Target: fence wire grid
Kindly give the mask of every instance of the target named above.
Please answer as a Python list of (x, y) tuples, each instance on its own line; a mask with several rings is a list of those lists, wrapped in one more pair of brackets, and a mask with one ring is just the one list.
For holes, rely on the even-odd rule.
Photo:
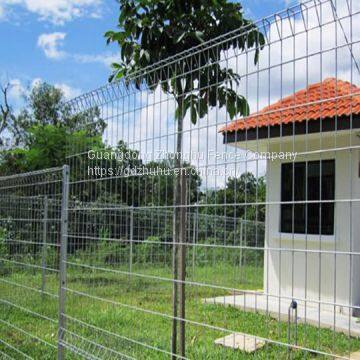
[[(360, 2), (351, 0), (313, 0), (300, 3), (255, 23), (264, 38), (264, 45), (252, 47), (253, 27), (232, 32), (112, 83), (67, 102), (73, 114), (94, 113), (107, 124), (101, 139), (89, 136), (87, 140), (69, 145), (68, 167), (31, 175), (0, 179), (1, 243), (1, 306), (6, 310), (1, 317), (0, 351), (6, 356), (33, 358), (35, 352), (25, 340), (14, 342), (12, 332), (37, 341), (35, 346), (44, 346), (44, 358), (129, 359), (273, 359), (354, 358), (360, 349), (360, 258), (360, 131)], [(217, 106), (227, 87), (248, 100), (250, 116), (230, 116), (225, 106)], [(16, 323), (18, 311), (49, 322), (49, 332), (39, 334), (31, 321)], [(213, 97), (206, 111), (202, 111), (196, 99)], [(49, 174), (57, 174), (59, 187), (51, 185)], [(239, 114), (241, 104), (236, 103), (233, 113)], [(182, 89), (180, 101), (172, 96)], [(245, 45), (244, 50), (238, 47), (240, 39)], [(45, 236), (47, 245), (45, 257), (43, 242)], [(188, 91), (187, 80), (194, 85)], [(258, 50), (259, 62), (253, 61)], [(230, 74), (238, 74), (235, 82)]]
[(35, 345), (49, 357), (55, 358), (57, 353), (58, 314), (59, 263), (63, 184), (63, 176), (61, 167), (47, 170), (4, 177), (0, 178), (0, 226), (1, 230), (0, 253), (0, 282), (1, 286), (0, 299), (1, 312), (0, 321), (0, 332), (1, 354), (6, 358), (14, 358), (18, 359), (31, 358), (31, 349)]

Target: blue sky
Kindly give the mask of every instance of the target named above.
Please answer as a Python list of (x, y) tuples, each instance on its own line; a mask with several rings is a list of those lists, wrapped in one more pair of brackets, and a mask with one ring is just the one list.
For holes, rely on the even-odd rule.
[[(62, 87), (68, 98), (90, 90), (106, 83), (110, 73), (109, 64), (118, 57), (119, 51), (115, 45), (106, 46), (103, 35), (106, 30), (115, 29), (119, 10), (118, 3), (114, 0), (0, 0), (0, 33), (5, 45), (0, 48), (0, 78), (2, 82), (7, 81), (13, 82), (12, 101), (16, 104), (22, 91), (39, 79)], [(254, 20), (273, 13), (286, 7), (288, 0), (247, 0), (242, 1), (246, 14)]]

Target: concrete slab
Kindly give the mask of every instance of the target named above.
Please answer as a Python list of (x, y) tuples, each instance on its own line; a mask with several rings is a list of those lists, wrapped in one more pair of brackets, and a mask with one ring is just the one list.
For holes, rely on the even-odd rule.
[[(310, 324), (317, 327), (332, 329), (332, 330), (356, 337), (360, 337), (360, 319), (349, 315), (340, 313), (338, 309), (335, 311), (330, 311), (328, 304), (326, 307), (321, 305), (319, 310), (318, 304), (311, 302), (297, 301), (298, 305), (298, 322)], [(258, 312), (264, 314), (268, 314), (272, 317), (283, 321), (287, 321), (288, 315), (288, 310), (290, 303), (289, 299), (280, 299), (276, 297), (267, 296), (261, 293), (245, 293), (241, 294), (229, 295), (204, 299), (203, 302), (207, 304), (214, 304), (226, 306), (233, 306), (241, 309), (245, 311)]]
[(265, 341), (257, 339), (251, 336), (247, 336), (243, 334), (234, 333), (221, 338), (215, 340), (215, 344), (218, 345), (251, 353), (261, 348), (265, 345)]

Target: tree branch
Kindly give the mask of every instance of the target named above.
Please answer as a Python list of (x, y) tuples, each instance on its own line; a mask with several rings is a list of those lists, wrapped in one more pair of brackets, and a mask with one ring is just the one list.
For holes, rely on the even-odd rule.
[(0, 104), (0, 109), (1, 113), (0, 120), (0, 135), (5, 129), (9, 124), (9, 118), (11, 118), (11, 106), (9, 105), (8, 98), (8, 90), (9, 92), (11, 86), (8, 82), (5, 86), (1, 85), (2, 100)]

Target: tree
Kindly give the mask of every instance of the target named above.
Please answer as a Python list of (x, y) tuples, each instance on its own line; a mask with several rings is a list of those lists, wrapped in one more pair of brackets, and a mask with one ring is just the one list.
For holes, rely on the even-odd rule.
[[(177, 131), (176, 152), (182, 155), (183, 120), (190, 108), (190, 119), (194, 124), (208, 112), (209, 107), (225, 107), (231, 118), (239, 114), (246, 116), (249, 112), (249, 106), (246, 99), (235, 91), (234, 87), (240, 80), (240, 76), (228, 68), (221, 68), (220, 61), (222, 54), (231, 48), (243, 51), (247, 48), (254, 48), (254, 64), (258, 62), (259, 52), (265, 42), (262, 34), (250, 20), (244, 18), (241, 5), (224, 0), (120, 0), (119, 31), (108, 31), (105, 35), (108, 43), (117, 42), (121, 49), (121, 62), (113, 64), (114, 71), (109, 81), (125, 78), (125, 83), (135, 82), (135, 86), (139, 89), (144, 82), (150, 90), (154, 90), (160, 85), (163, 92), (173, 95), (176, 103), (175, 117), (177, 121)], [(208, 51), (196, 52), (177, 62), (174, 66), (161, 67), (143, 71), (149, 66), (206, 42), (233, 30), (240, 31), (231, 41), (223, 41)], [(179, 243), (180, 229), (182, 200), (181, 196), (184, 172), (180, 172), (175, 187), (176, 193), (175, 206), (175, 241)], [(185, 263), (181, 259), (179, 269), (182, 281), (185, 276)], [(181, 169), (182, 158), (177, 156), (174, 166)], [(185, 344), (183, 340), (180, 344), (180, 355), (185, 356)], [(184, 285), (180, 284), (180, 294), (184, 294)], [(176, 353), (176, 341), (172, 346), (172, 351)], [(174, 266), (174, 277), (177, 277), (176, 266)], [(180, 246), (180, 251), (185, 251), (185, 246)], [(181, 332), (185, 331), (183, 322)], [(185, 258), (183, 253), (180, 257)]]
[[(264, 177), (255, 177), (253, 173), (249, 172), (245, 172), (238, 177), (229, 177), (224, 188), (215, 191), (211, 191), (206, 198), (206, 202), (209, 206), (204, 207), (203, 211), (210, 214), (225, 215), (229, 217), (243, 218), (244, 220), (259, 221), (265, 221), (265, 205), (255, 205), (255, 203), (264, 203), (266, 195), (266, 186)], [(211, 204), (230, 204), (220, 208), (211, 206)]]
[(18, 126), (17, 125), (18, 119), (15, 115), (12, 107), (9, 102), (9, 92), (12, 86), (10, 83), (5, 83), (7, 84), (1, 86), (1, 95), (2, 97), (0, 103), (0, 146), (4, 146), (6, 142), (6, 139), (3, 134), (6, 133), (5, 135), (9, 138), (11, 135), (13, 136), (17, 134), (17, 130)]
[[(26, 145), (19, 147), (14, 147), (6, 150), (0, 153), (0, 174), (5, 175), (17, 173), (26, 172), (61, 166), (67, 162), (66, 156), (70, 153), (69, 147), (78, 148), (91, 148), (103, 146), (101, 136), (95, 136), (89, 137), (85, 131), (80, 131), (73, 132), (65, 127), (50, 125), (35, 125), (26, 130)], [(78, 169), (82, 169), (78, 164)]]
[(86, 151), (95, 144), (102, 144), (101, 137), (106, 125), (104, 121), (100, 116), (100, 110), (96, 108), (73, 115), (70, 108), (66, 103), (63, 92), (54, 86), (45, 83), (41, 83), (34, 86), (25, 100), (25, 106), (16, 116), (8, 100), (9, 85), (2, 88), (3, 92), (3, 101), (0, 107), (1, 113), (0, 134), (5, 133), (12, 138), (12, 146), (0, 152), (0, 170), (2, 174), (37, 170), (62, 165), (67, 162), (66, 155), (78, 151)]
[(18, 132), (21, 136), (20, 141), (24, 141), (23, 137), (27, 130), (35, 125), (51, 125), (63, 127), (70, 131), (74, 131), (82, 130), (86, 131), (88, 135), (101, 135), (106, 127), (106, 123), (100, 116), (100, 109), (96, 107), (80, 113), (73, 114), (70, 107), (66, 102), (62, 90), (56, 87), (46, 83), (39, 83), (33, 87), (30, 93), (26, 98), (27, 107), (19, 113), (18, 128)]
[[(171, 206), (174, 202), (174, 186), (176, 182), (176, 177), (173, 172), (175, 159), (171, 158), (167, 159), (164, 159), (160, 161), (153, 161), (147, 164), (147, 168), (155, 170), (164, 170), (163, 173), (159, 172), (144, 178), (143, 182), (144, 194), (142, 194), (143, 201), (142, 204), (147, 206), (151, 205), (158, 206)], [(192, 204), (196, 202), (197, 200), (201, 183), (201, 178), (199, 173), (194, 166), (189, 163), (184, 162), (183, 166), (190, 175), (188, 178), (188, 202)]]
[[(194, 123), (207, 113), (209, 108), (214, 106), (225, 107), (231, 118), (239, 114), (246, 116), (249, 112), (249, 106), (246, 99), (235, 91), (234, 87), (240, 80), (240, 76), (228, 68), (220, 68), (221, 55), (230, 48), (242, 51), (254, 47), (254, 63), (258, 63), (259, 53), (265, 42), (263, 34), (258, 30), (257, 26), (243, 16), (241, 5), (222, 0), (120, 0), (119, 31), (109, 31), (104, 34), (108, 43), (117, 42), (121, 49), (121, 62), (113, 64), (114, 71), (109, 81), (124, 78), (126, 85), (133, 81), (138, 89), (145, 82), (150, 90), (154, 90), (160, 85), (163, 92), (173, 95), (176, 102), (177, 138), (176, 153), (182, 154), (183, 120), (190, 108), (190, 119)], [(164, 69), (159, 67), (149, 71), (144, 71), (149, 66), (206, 42), (235, 29), (239, 34), (230, 41), (223, 41), (209, 51), (195, 53), (180, 61), (174, 66), (169, 66)], [(179, 156), (174, 164), (176, 168), (181, 168), (181, 159)], [(180, 189), (181, 179), (179, 175), (177, 188)]]
[(28, 95), (24, 95), (25, 107), (16, 115), (8, 100), (8, 94), (12, 84), (7, 84), (1, 88), (2, 94), (2, 100), (0, 104), (0, 133), (2, 144), (4, 141), (3, 133), (12, 138), (12, 142), (15, 146), (26, 145), (28, 132), (33, 126), (39, 126), (52, 125), (66, 128), (71, 131), (85, 130), (90, 135), (97, 135), (102, 134), (106, 126), (105, 122), (100, 116), (100, 110), (96, 107), (80, 113), (73, 114), (70, 107), (66, 103), (62, 90), (56, 87), (46, 83), (38, 83), (33, 87)]
[[(135, 80), (137, 88), (144, 81), (153, 90), (160, 84), (163, 91), (173, 95), (177, 103), (176, 118), (183, 119), (190, 108), (192, 123), (206, 114), (209, 106), (225, 106), (231, 118), (239, 114), (248, 115), (249, 107), (245, 98), (233, 89), (233, 85), (240, 81), (240, 76), (230, 69), (221, 68), (220, 61), (223, 52), (231, 48), (243, 51), (247, 48), (255, 48), (254, 55), (254, 63), (258, 63), (259, 53), (265, 42), (264, 36), (250, 20), (244, 18), (241, 5), (223, 0), (189, 0), (179, 1), (159, 0), (155, 1), (143, 0), (120, 0), (120, 13), (118, 26), (121, 31), (109, 31), (105, 34), (108, 43), (117, 42), (121, 49), (121, 62), (113, 64), (114, 71), (109, 80), (130, 77), (134, 74), (141, 73)], [(162, 60), (169, 58), (193, 47), (204, 43), (228, 32), (240, 29), (245, 29), (234, 40), (222, 42), (209, 51), (194, 54), (174, 67), (169, 66), (166, 70), (158, 69), (154, 72), (141, 74), (143, 69)]]

